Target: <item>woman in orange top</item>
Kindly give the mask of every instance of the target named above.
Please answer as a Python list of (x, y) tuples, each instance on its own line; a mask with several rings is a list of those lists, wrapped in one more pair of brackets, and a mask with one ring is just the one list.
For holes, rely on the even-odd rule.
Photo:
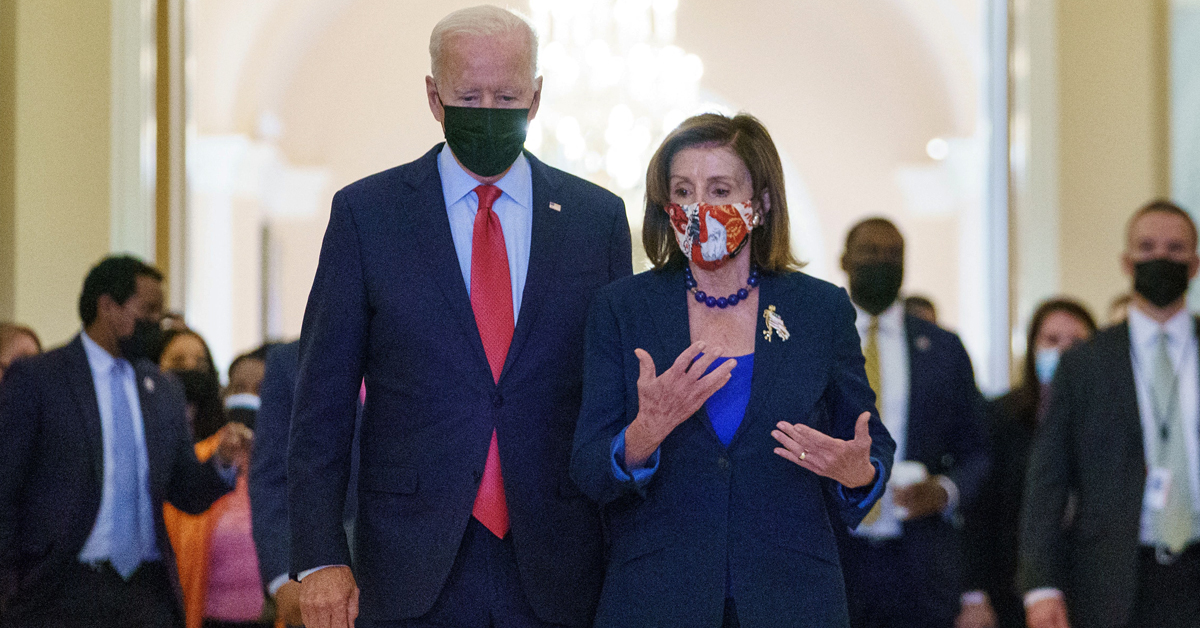
[[(235, 490), (220, 499), (205, 513), (195, 516), (185, 514), (168, 505), (164, 506), (164, 519), (177, 559), (177, 565), (183, 596), (187, 628), (221, 628), (239, 626), (271, 626), (263, 620), (264, 596), (250, 529), (250, 509), (247, 485), (248, 451), (242, 453), (238, 461), (239, 473)], [(205, 342), (194, 332), (184, 330), (167, 332), (159, 367), (175, 372), (183, 382), (189, 405), (188, 416), (192, 423), (197, 457), (203, 461), (215, 453), (220, 439), (218, 432), (225, 422), (216, 372)], [(238, 423), (237, 429), (249, 431)]]

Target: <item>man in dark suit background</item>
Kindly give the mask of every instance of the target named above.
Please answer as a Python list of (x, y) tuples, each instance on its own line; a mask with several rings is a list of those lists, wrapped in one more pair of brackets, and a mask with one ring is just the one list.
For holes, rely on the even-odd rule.
[[(484, 6), (455, 12), (438, 23), (431, 37), (432, 76), (425, 79), (429, 106), (448, 139), (416, 161), (351, 184), (336, 195), (304, 321), (288, 471), (293, 570), (301, 581), (301, 609), (309, 628), (346, 628), (362, 609), (357, 625), (584, 626), (591, 623), (602, 582), (602, 537), (597, 506), (582, 495), (568, 477), (568, 461), (581, 398), (583, 334), (587, 310), (594, 290), (631, 272), (630, 232), (621, 200), (607, 191), (545, 165), (522, 150), (527, 122), (537, 113), (542, 79), (536, 76), (536, 34), (526, 21), (500, 8)], [(362, 416), (355, 572), (351, 573), (341, 513), (350, 466), (356, 400), (363, 375), (369, 395)]]
[(842, 264), (850, 279), (850, 296), (858, 311), (856, 323), (862, 340), (867, 372), (883, 422), (897, 443), (892, 485), (858, 528), (841, 536), (840, 545), (852, 626), (856, 628), (950, 628), (959, 610), (961, 563), (958, 533), (952, 521), (959, 504), (969, 501), (975, 494), (989, 464), (982, 422), (983, 400), (975, 384), (970, 360), (958, 336), (905, 312), (904, 301), (898, 298), (903, 276), (904, 241), (898, 229), (887, 219), (873, 218), (858, 223), (848, 232)]
[[(261, 579), (276, 604), (277, 615), (288, 625), (300, 625), (302, 621), (299, 605), (299, 583), (289, 579), (291, 558), (287, 506), (287, 466), (288, 444), (299, 359), (299, 340), (274, 346), (266, 354), (264, 374), (260, 390), (261, 402), (258, 414), (254, 448), (250, 463), (249, 492), (251, 502), (252, 528), (258, 559)], [(352, 540), (353, 518), (357, 505), (357, 433), (352, 448), (350, 480), (344, 512), (344, 522), (348, 535)]]
[(114, 257), (101, 261), (86, 277), (78, 306), (85, 329), (68, 345), (14, 364), (0, 386), (0, 562), (0, 624), (6, 627), (41, 626), (183, 626), (174, 559), (163, 523), (162, 507), (164, 500), (189, 513), (200, 513), (233, 486), (237, 450), (248, 446), (245, 435), (228, 428), (211, 463), (198, 463), (187, 424), (183, 391), (177, 380), (164, 376), (146, 357), (154, 345), (162, 309), (161, 273), (132, 257)]
[[(1027, 622), (1031, 628), (1102, 627), (1179, 627), (1200, 625), (1200, 477), (1197, 449), (1200, 402), (1200, 367), (1197, 355), (1197, 320), (1186, 310), (1186, 291), (1199, 266), (1196, 225), (1185, 211), (1167, 201), (1156, 201), (1136, 211), (1129, 224), (1122, 266), (1133, 279), (1133, 297), (1127, 321), (1100, 332), (1063, 356), (1053, 380), (1050, 407), (1034, 441), (1026, 484), (1021, 531), (1022, 551), (1018, 577), (1025, 594)], [(1076, 502), (1074, 520), (1064, 521), (1071, 495)]]

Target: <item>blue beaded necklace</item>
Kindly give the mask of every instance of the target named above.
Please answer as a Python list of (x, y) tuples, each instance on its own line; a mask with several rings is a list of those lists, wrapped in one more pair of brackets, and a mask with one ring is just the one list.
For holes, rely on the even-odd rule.
[(698, 285), (689, 266), (685, 266), (685, 288), (693, 293), (696, 301), (704, 304), (710, 308), (724, 308), (736, 305), (749, 297), (749, 290), (757, 286), (760, 281), (759, 268), (752, 264), (747, 282), (747, 288), (743, 288), (727, 297), (714, 297), (696, 289)]

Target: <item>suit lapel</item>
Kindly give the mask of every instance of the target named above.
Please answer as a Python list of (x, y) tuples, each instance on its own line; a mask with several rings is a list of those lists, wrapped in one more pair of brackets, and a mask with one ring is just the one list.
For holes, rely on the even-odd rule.
[(80, 428), (87, 442), (88, 449), (92, 456), (92, 469), (97, 485), (102, 485), (104, 457), (101, 420), (92, 372), (83, 346), (81, 337), (77, 336), (69, 346), (66, 374), (69, 381), (69, 387), (79, 409)]
[[(759, 295), (757, 320), (755, 334), (755, 352), (753, 370), (751, 377), (751, 396), (743, 417), (728, 447), (732, 450), (747, 430), (747, 425), (768, 414), (774, 392), (782, 384), (777, 380), (778, 374), (792, 372), (792, 368), (784, 363), (789, 359), (807, 360), (811, 355), (799, 353), (803, 348), (811, 346), (811, 339), (806, 335), (812, 328), (803, 324), (801, 308), (791, 300), (789, 285), (778, 276), (765, 274), (758, 288)], [(782, 319), (790, 334), (789, 340), (784, 341), (773, 331), (771, 341), (766, 338), (767, 325), (764, 314), (771, 306), (775, 306), (775, 312)], [(791, 417), (787, 420), (803, 420), (803, 417)]]
[(412, 191), (408, 206), (400, 209), (405, 213), (411, 214), (415, 229), (417, 245), (422, 251), (421, 259), (428, 260), (428, 272), (443, 294), (450, 316), (462, 327), (477, 362), (485, 367), (488, 363), (462, 274), (451, 231), (440, 177), (437, 167), (437, 156), (443, 146), (439, 143), (421, 159), (408, 183)]
[(148, 465), (149, 488), (153, 497), (157, 495), (156, 487), (162, 485), (158, 480), (163, 469), (162, 457), (170, 451), (170, 443), (160, 442), (173, 431), (161, 422), (168, 420), (159, 414), (158, 410), (156, 386), (152, 374), (157, 370), (148, 362), (144, 361), (135, 366), (135, 381), (142, 418), (144, 440)]
[(1139, 461), (1144, 461), (1144, 450), (1140, 408), (1138, 403), (1136, 383), (1133, 369), (1129, 323), (1124, 323), (1112, 329), (1107, 338), (1102, 337), (1096, 348), (1103, 353), (1098, 363), (1111, 369), (1114, 417), (1122, 423), (1132, 445), (1136, 447)]
[(514, 362), (527, 341), (554, 276), (559, 268), (560, 249), (558, 233), (563, 218), (561, 211), (551, 210), (550, 203), (562, 200), (554, 197), (556, 189), (548, 168), (534, 157), (526, 152), (530, 167), (532, 182), (532, 221), (530, 255), (520, 311), (501, 377), (510, 371)]

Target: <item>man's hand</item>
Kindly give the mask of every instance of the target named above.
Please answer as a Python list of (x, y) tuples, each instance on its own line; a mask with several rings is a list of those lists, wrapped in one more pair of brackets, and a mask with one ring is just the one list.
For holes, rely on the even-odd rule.
[(240, 472), (247, 472), (250, 453), (253, 442), (253, 432), (242, 423), (230, 422), (223, 426), (219, 431), (219, 443), (215, 454), (218, 460), (224, 464), (237, 466)]
[(870, 412), (864, 412), (857, 419), (854, 439), (849, 441), (829, 436), (804, 424), (791, 424), (783, 421), (779, 422), (771, 434), (782, 446), (774, 449), (774, 453), (821, 476), (830, 478), (851, 489), (862, 487), (874, 481), (876, 470), (870, 459), (871, 437), (869, 433)]
[(960, 612), (955, 621), (955, 628), (996, 628), (998, 621), (989, 600), (984, 596), (983, 602), (962, 604)]
[(345, 566), (332, 566), (323, 568), (306, 576), (300, 583), (300, 596), (299, 600), (303, 623), (308, 628), (353, 628), (358, 612), (359, 592), (350, 568)]
[(1060, 597), (1051, 597), (1039, 600), (1026, 608), (1026, 620), (1028, 628), (1070, 628), (1067, 616), (1067, 610), (1064, 600)]
[(906, 487), (894, 489), (894, 504), (907, 510), (906, 520), (914, 520), (933, 515), (940, 515), (945, 509), (949, 500), (949, 495), (935, 477), (930, 477), (923, 481)]
[(289, 579), (278, 590), (275, 597), (277, 617), (288, 626), (299, 626), (303, 625), (300, 603), (301, 583)]

